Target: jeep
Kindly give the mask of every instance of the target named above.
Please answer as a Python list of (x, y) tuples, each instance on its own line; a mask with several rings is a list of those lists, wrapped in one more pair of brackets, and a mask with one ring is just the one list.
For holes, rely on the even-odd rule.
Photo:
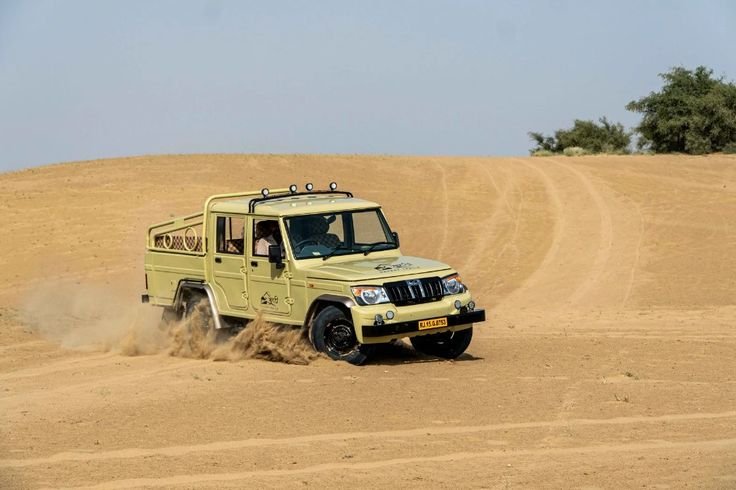
[(430, 356), (454, 360), (467, 349), (472, 337), (473, 323), (485, 321), (485, 311), (476, 307), (470, 293), (455, 270), (439, 261), (401, 255), (399, 235), (391, 229), (379, 205), (338, 190), (334, 181), (327, 190), (316, 190), (308, 183), (302, 192), (293, 184), (289, 188), (216, 195), (207, 198), (202, 212), (156, 224), (148, 228), (145, 258), (145, 291), (141, 301), (164, 308), (164, 318), (182, 318), (193, 314), (195, 304), (203, 304), (211, 318), (212, 328), (221, 331), (247, 327), (247, 322), (260, 315), (265, 321), (304, 328), (314, 348), (334, 359), (360, 365), (368, 358), (373, 346), (408, 337), (415, 350)]

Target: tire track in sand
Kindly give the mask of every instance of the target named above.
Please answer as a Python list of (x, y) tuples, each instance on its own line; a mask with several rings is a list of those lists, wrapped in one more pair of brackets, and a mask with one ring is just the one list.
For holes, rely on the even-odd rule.
[(234, 472), (177, 475), (158, 478), (140, 478), (121, 480), (112, 480), (89, 486), (65, 487), (76, 490), (117, 489), (144, 487), (159, 487), (179, 485), (190, 485), (208, 482), (229, 482), (260, 477), (274, 477), (285, 476), (291, 478), (296, 475), (318, 473), (339, 470), (351, 471), (380, 469), (393, 466), (480, 459), (501, 458), (511, 459), (523, 456), (550, 456), (603, 454), (668, 450), (722, 450), (736, 448), (736, 438), (672, 442), (664, 441), (554, 448), (521, 449), (515, 450), (499, 449), (475, 452), (460, 452), (430, 456), (407, 457), (355, 463), (326, 463), (294, 469), (277, 469)]
[(321, 434), (281, 438), (257, 438), (228, 441), (221, 441), (203, 444), (154, 448), (131, 448), (90, 453), (86, 452), (61, 452), (48, 457), (0, 460), (0, 468), (14, 468), (74, 461), (83, 462), (116, 459), (124, 459), (157, 456), (175, 457), (197, 452), (219, 451), (274, 446), (297, 446), (309, 443), (366, 439), (392, 439), (404, 437), (417, 437), (430, 435), (467, 434), (505, 430), (578, 426), (628, 425), (633, 424), (656, 424), (685, 421), (736, 418), (736, 411), (729, 412), (672, 414), (657, 416), (637, 416), (602, 419), (569, 419), (561, 420), (506, 423), (475, 426), (445, 427), (428, 427), (402, 430)]
[(528, 167), (539, 175), (548, 197), (552, 203), (554, 224), (551, 242), (541, 262), (535, 271), (522, 282), (517, 289), (509, 294), (504, 300), (504, 302), (512, 298), (517, 298), (525, 291), (535, 286), (548, 274), (548, 270), (559, 253), (560, 247), (567, 224), (563, 211), (564, 207), (560, 195), (560, 191), (552, 179), (539, 165), (528, 162), (522, 159), (513, 159), (514, 162)]
[(87, 355), (80, 357), (69, 358), (51, 362), (39, 367), (24, 368), (0, 374), (0, 381), (7, 381), (25, 378), (29, 378), (49, 375), (58, 373), (60, 371), (96, 367), (110, 365), (119, 360), (119, 355), (114, 352), (106, 352), (106, 353), (95, 355)]
[(628, 301), (633, 288), (636, 272), (638, 268), (641, 257), (641, 252), (644, 234), (644, 220), (640, 205), (637, 203), (635, 205), (639, 221), (639, 228), (638, 239), (635, 252), (635, 256), (630, 271), (627, 285), (621, 305), (621, 309), (625, 307)]
[(602, 196), (592, 183), (589, 177), (573, 166), (569, 164), (561, 162), (555, 159), (549, 160), (564, 168), (575, 175), (580, 181), (594, 202), (600, 217), (600, 224), (598, 232), (598, 246), (593, 264), (588, 275), (572, 294), (568, 300), (572, 303), (578, 303), (590, 290), (593, 286), (599, 282), (601, 276), (605, 269), (611, 254), (613, 239), (613, 229), (611, 213)]
[(567, 305), (578, 305), (584, 302), (595, 286), (599, 285), (607, 269), (612, 252), (614, 235), (612, 214), (603, 196), (586, 174), (570, 164), (549, 158), (539, 162), (531, 162), (520, 159), (515, 160), (535, 171), (540, 177), (550, 203), (549, 207), (554, 221), (551, 241), (543, 258), (536, 270), (514, 291), (506, 299), (513, 298), (512, 305), (522, 299), (526, 302), (533, 297), (535, 302), (546, 301), (551, 309), (556, 311)]
[[(495, 190), (498, 196), (494, 202), (493, 210), (483, 221), (482, 229), (489, 233), (496, 228), (497, 224), (501, 215), (501, 211), (505, 211), (508, 218), (514, 220), (514, 229), (511, 239), (506, 242), (498, 251), (493, 254), (493, 260), (486, 263), (480, 259), (485, 256), (490, 256), (489, 252), (489, 244), (484, 235), (481, 235), (474, 244), (471, 250), (467, 255), (459, 270), (465, 270), (471, 267), (471, 264), (482, 264), (492, 270), (499, 258), (511, 246), (516, 246), (516, 239), (518, 234), (519, 224), (519, 218), (523, 204), (523, 194), (521, 194), (517, 211), (515, 213), (509, 201), (509, 196), (511, 188), (516, 186), (512, 181), (512, 177), (508, 176), (502, 188), (486, 165), (481, 166), (486, 176), (486, 179)], [(503, 205), (499, 205), (499, 200)]]
[[(57, 397), (86, 391), (98, 387), (119, 386), (138, 383), (142, 380), (163, 374), (180, 370), (189, 365), (183, 362), (178, 362), (174, 364), (168, 364), (158, 368), (139, 369), (119, 375), (106, 375), (84, 380), (74, 383), (68, 383), (51, 387), (41, 387), (7, 395), (0, 395), (0, 400), (3, 404), (6, 411), (15, 410), (27, 405), (41, 404), (51, 396)], [(197, 362), (197, 360), (182, 359), (184, 361)]]

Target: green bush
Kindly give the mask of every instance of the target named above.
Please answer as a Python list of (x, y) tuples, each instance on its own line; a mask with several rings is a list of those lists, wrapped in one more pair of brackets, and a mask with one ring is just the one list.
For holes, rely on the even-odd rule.
[[(546, 136), (541, 133), (535, 132), (528, 133), (530, 138), (535, 141), (537, 146), (529, 151), (533, 154), (540, 151), (548, 151), (556, 154), (563, 153), (569, 148), (581, 148), (586, 154), (609, 153), (621, 154), (629, 152), (629, 146), (631, 142), (631, 134), (625, 130), (622, 124), (610, 122), (604, 117), (599, 119), (599, 123), (589, 120), (575, 120), (572, 128), (556, 130), (553, 136)], [(578, 154), (579, 150), (572, 150), (573, 154)]]
[(537, 149), (539, 150), (532, 151), (531, 155), (535, 157), (545, 157), (557, 155), (552, 151), (544, 149)]
[(568, 157), (583, 156), (589, 153), (589, 152), (584, 149), (584, 148), (576, 146), (570, 146), (572, 147), (568, 147), (563, 150), (563, 154)]
[(736, 142), (731, 142), (723, 146), (723, 153), (730, 154), (736, 154)]

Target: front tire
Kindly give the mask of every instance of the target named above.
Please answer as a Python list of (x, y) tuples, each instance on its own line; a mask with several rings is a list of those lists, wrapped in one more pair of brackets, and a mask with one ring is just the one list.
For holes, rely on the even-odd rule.
[(358, 343), (352, 322), (341, 309), (334, 306), (327, 306), (317, 314), (310, 326), (309, 335), (311, 343), (318, 352), (324, 353), (334, 360), (341, 360), (356, 365), (362, 364), (367, 360), (372, 346)]
[(450, 331), (433, 334), (411, 337), (410, 340), (416, 351), (426, 355), (448, 359), (455, 359), (465, 352), (472, 339), (472, 327), (457, 331)]

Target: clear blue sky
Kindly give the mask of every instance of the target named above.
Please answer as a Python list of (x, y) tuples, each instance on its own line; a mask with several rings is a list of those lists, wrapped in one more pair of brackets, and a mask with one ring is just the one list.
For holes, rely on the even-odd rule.
[(691, 68), (703, 63), (730, 80), (736, 78), (736, 2), (730, 1), (449, 1), (91, 1), (0, 0), (0, 171), (54, 162), (155, 153), (225, 152), (268, 153), (361, 153), (441, 155), (524, 155), (531, 146), (526, 133), (532, 129), (547, 132), (571, 125), (574, 118), (597, 118), (603, 115), (632, 127), (639, 117), (624, 110), (625, 103), (661, 87), (657, 74), (679, 64)]

